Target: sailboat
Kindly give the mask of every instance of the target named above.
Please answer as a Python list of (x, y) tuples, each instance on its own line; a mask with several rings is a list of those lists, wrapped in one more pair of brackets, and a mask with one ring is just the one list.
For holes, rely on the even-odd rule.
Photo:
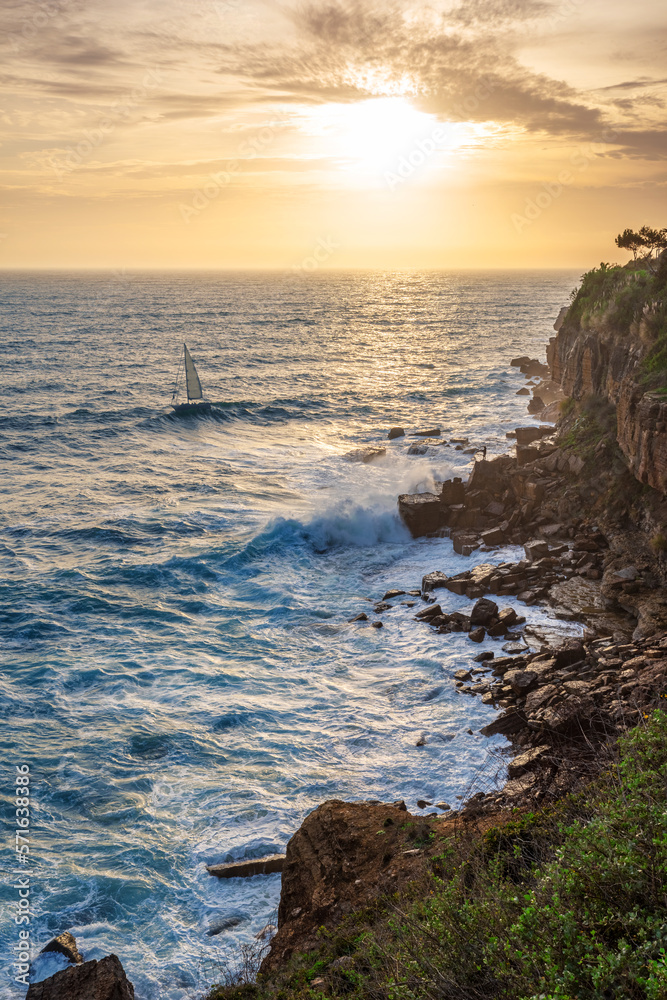
[[(205, 411), (211, 409), (211, 403), (204, 398), (201, 383), (193, 360), (186, 344), (184, 342), (182, 364), (179, 368), (176, 387), (172, 396), (171, 406), (177, 414), (187, 414)], [(185, 386), (187, 397), (187, 402), (179, 402), (181, 373), (184, 369), (185, 375)]]

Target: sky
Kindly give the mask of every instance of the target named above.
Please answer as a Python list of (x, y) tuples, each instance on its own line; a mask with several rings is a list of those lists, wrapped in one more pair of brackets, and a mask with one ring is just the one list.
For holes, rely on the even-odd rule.
[(626, 227), (667, 226), (666, 183), (667, 10), (663, 0), (384, 0), (179, 0), (0, 0), (0, 62), (4, 97), (0, 114), (0, 268), (274, 268), (306, 273), (328, 268), (483, 268), (588, 267), (628, 257), (614, 246), (614, 236)]

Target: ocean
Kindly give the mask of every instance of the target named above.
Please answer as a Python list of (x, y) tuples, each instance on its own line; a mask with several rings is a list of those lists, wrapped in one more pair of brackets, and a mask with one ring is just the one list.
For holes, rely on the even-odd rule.
[[(0, 415), (0, 704), (5, 781), (2, 793), (6, 871), (14, 873), (14, 775), (27, 764), (34, 798), (30, 820), (30, 935), (35, 955), (52, 936), (70, 929), (86, 959), (118, 954), (140, 1000), (184, 1000), (197, 997), (276, 914), (281, 876), (217, 880), (204, 865), (281, 851), (308, 812), (325, 799), (404, 801), (415, 812), (417, 799), (450, 802), (502, 774), (502, 739), (479, 736), (495, 710), (456, 692), (451, 677), (480, 650), (465, 634), (434, 635), (399, 598), (379, 629), (347, 621), (364, 610), (374, 620), (373, 603), (389, 588), (416, 589), (426, 571), (458, 572), (476, 562), (521, 558), (516, 547), (463, 559), (445, 538), (412, 540), (395, 513), (398, 493), (427, 490), (433, 481), (470, 473), (472, 457), (447, 444), (408, 456), (413, 431), (437, 426), (443, 439), (464, 438), (494, 454), (507, 450), (506, 431), (528, 422), (523, 376), (508, 363), (518, 353), (543, 358), (555, 317), (578, 281), (576, 271), (494, 272), (242, 273), (7, 273), (0, 280), (3, 403)], [(206, 414), (176, 416), (168, 408), (185, 340), (213, 408)], [(9, 965), (17, 940), (16, 891), (7, 881), (0, 939), (6, 960), (1, 998), (23, 996)], [(381, 444), (387, 454), (369, 464), (346, 460), (347, 452)], [(64, 958), (41, 956), (32, 963), (36, 980), (66, 966)], [(392, 425), (404, 426), (407, 437), (386, 440)], [(448, 609), (471, 603), (447, 592)], [(530, 608), (531, 623), (549, 617), (541, 608)]]

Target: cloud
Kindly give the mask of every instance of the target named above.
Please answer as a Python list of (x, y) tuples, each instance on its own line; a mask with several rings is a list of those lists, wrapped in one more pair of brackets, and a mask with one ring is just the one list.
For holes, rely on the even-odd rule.
[[(569, 85), (523, 67), (510, 51), (509, 42), (498, 39), (492, 17), (482, 23), (482, 12), (491, 6), (509, 20), (548, 12), (553, 5), (539, 0), (493, 0), (482, 7), (481, 0), (438, 17), (431, 12), (420, 19), (408, 15), (395, 3), (379, 7), (353, 0), (332, 0), (326, 3), (309, 3), (293, 16), (301, 41), (290, 52), (266, 46), (246, 47), (239, 59), (231, 48), (226, 52), (235, 73), (284, 97), (320, 102), (361, 100), (378, 94), (401, 93), (411, 96), (418, 106), (442, 118), (508, 122), (532, 132), (587, 134), (603, 125), (601, 108), (590, 105)], [(468, 24), (477, 25), (474, 33), (460, 30), (463, 16)]]

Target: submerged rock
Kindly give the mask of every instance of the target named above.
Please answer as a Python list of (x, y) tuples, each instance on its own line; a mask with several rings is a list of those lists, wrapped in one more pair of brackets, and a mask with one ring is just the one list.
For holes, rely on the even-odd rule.
[(345, 454), (343, 457), (346, 461), (355, 462), (360, 462), (366, 464), (380, 458), (386, 454), (386, 449), (382, 447), (368, 447), (370, 448), (356, 449)]
[(401, 427), (392, 427), (389, 431), (387, 437), (390, 440), (392, 440), (405, 435), (405, 430)]

